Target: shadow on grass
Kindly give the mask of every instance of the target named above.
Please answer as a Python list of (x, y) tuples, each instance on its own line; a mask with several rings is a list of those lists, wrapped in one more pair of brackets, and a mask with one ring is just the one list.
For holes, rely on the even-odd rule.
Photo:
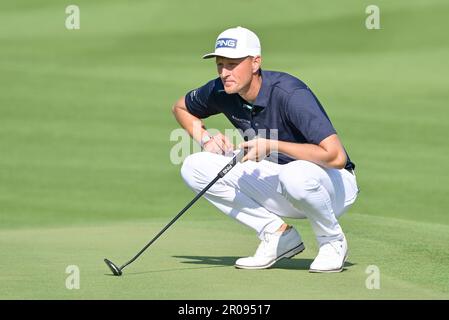
[[(173, 257), (184, 259), (190, 259), (187, 261), (182, 261), (182, 263), (191, 264), (199, 264), (203, 265), (206, 264), (213, 265), (230, 266), (234, 266), (236, 260), (241, 257), (229, 256), (175, 256)], [(308, 270), (310, 265), (313, 260), (309, 259), (282, 259), (269, 268), (272, 269), (283, 269)]]
[[(123, 274), (123, 275), (127, 276), (128, 275), (136, 275), (147, 274), (156, 273), (167, 272), (180, 271), (187, 270), (200, 269), (219, 268), (226, 267), (224, 266), (202, 266), (200, 267), (195, 267), (181, 268), (177, 268), (163, 269), (155, 270), (140, 272), (128, 272), (124, 271)], [(103, 275), (110, 276), (115, 276), (112, 274), (105, 274)]]
[[(135, 275), (155, 273), (199, 269), (220, 268), (225, 267), (234, 266), (236, 260), (241, 257), (229, 256), (172, 256), (175, 258), (184, 259), (187, 261), (180, 261), (184, 264), (199, 265), (194, 267), (164, 269), (140, 272), (124, 272), (124, 275)], [(283, 259), (274, 264), (270, 269), (302, 270), (309, 270), (310, 265), (313, 261), (313, 259)], [(343, 271), (346, 271), (348, 266), (349, 267), (356, 265), (350, 262), (345, 262)], [(104, 274), (107, 275), (114, 276), (111, 274)]]
[[(181, 261), (181, 263), (192, 264), (204, 265), (227, 266), (234, 266), (235, 262), (239, 257), (231, 256), (174, 256), (175, 258), (188, 259), (188, 261)], [(301, 270), (309, 270), (310, 265), (313, 261), (313, 259), (294, 259), (282, 259), (273, 265), (270, 269), (278, 269)], [(344, 267), (348, 267), (352, 266), (355, 264), (346, 261)], [(344, 271), (347, 269), (345, 268), (342, 270)]]

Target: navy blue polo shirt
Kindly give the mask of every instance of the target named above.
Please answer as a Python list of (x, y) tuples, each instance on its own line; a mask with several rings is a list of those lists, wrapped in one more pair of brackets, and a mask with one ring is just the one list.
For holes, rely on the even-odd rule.
[[(223, 113), (235, 127), (241, 131), (242, 135), (251, 139), (256, 135), (263, 138), (271, 139), (275, 138), (280, 141), (299, 143), (306, 143), (318, 145), (321, 141), (336, 132), (324, 109), (309, 87), (300, 80), (286, 73), (261, 70), (262, 84), (254, 104), (245, 101), (239, 94), (226, 94), (221, 79), (217, 78), (208, 82), (203, 86), (187, 93), (185, 97), (185, 103), (188, 110), (191, 114), (201, 119), (217, 114)], [(296, 160), (284, 154), (276, 154), (266, 159), (283, 164)], [(347, 170), (355, 167), (348, 157)]]

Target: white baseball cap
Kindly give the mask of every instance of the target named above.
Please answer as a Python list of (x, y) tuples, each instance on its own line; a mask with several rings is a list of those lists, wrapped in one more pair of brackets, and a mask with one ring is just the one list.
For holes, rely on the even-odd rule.
[(248, 29), (239, 26), (237, 27), (228, 29), (222, 32), (217, 38), (215, 45), (215, 51), (211, 53), (204, 55), (203, 58), (204, 59), (210, 58), (218, 56), (229, 58), (241, 58), (249, 56), (261, 56), (261, 47), (259, 39), (255, 33)]

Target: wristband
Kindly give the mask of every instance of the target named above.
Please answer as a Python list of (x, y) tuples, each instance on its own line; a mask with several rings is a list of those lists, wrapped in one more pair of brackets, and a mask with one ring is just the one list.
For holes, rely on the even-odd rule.
[(212, 139), (209, 135), (210, 134), (205, 134), (201, 139), (200, 144), (201, 148), (204, 148), (204, 145)]

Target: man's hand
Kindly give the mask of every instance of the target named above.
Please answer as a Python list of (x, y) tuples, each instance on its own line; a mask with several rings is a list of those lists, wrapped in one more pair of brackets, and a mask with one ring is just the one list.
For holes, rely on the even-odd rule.
[(203, 150), (209, 152), (218, 154), (227, 155), (233, 152), (234, 146), (225, 135), (224, 135), (220, 133), (219, 134), (212, 136), (210, 140), (203, 144)]
[(276, 150), (277, 140), (272, 140), (260, 138), (256, 138), (246, 142), (241, 143), (239, 146), (240, 149), (243, 148), (247, 151), (246, 155), (243, 157), (242, 162), (249, 160), (257, 161), (257, 162), (261, 161), (268, 155), (272, 152)]
[(278, 152), (298, 160), (304, 160), (312, 162), (326, 168), (344, 169), (347, 159), (346, 153), (337, 135), (333, 134), (321, 141), (319, 145), (303, 143), (297, 143), (282, 141), (270, 140), (259, 138), (242, 143), (238, 146), (241, 148), (245, 148), (247, 152), (246, 156), (241, 161), (251, 160), (260, 161), (273, 152)]

